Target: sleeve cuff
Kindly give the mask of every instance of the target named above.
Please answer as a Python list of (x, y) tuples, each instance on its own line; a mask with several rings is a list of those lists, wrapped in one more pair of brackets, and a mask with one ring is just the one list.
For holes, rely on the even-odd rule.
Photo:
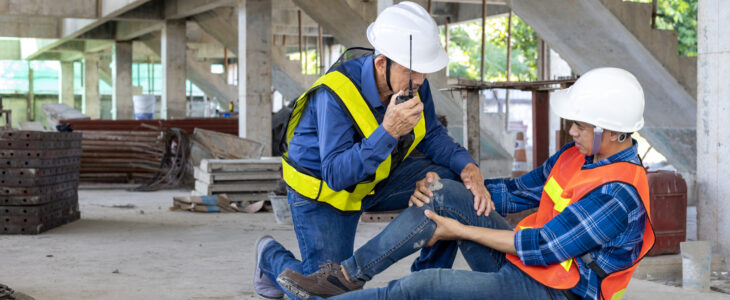
[(464, 151), (464, 152), (457, 153), (452, 159), (450, 168), (458, 175), (460, 175), (462, 170), (470, 163), (474, 163), (478, 168), (479, 164), (475, 162), (471, 156), (468, 152)]
[(507, 179), (499, 178), (493, 179), (485, 179), (484, 183), (487, 190), (490, 194), (493, 202), (497, 211), (500, 215), (505, 216), (508, 214), (508, 201), (504, 201), (508, 198), (508, 191), (506, 183)]
[(517, 231), (515, 235), (514, 245), (519, 258), (526, 265), (538, 265), (547, 266), (540, 252), (539, 245), (539, 229), (525, 228)]
[(386, 131), (381, 124), (367, 139), (369, 144), (372, 145), (373, 149), (376, 153), (383, 154), (390, 154), (397, 145), (398, 140), (391, 135)]

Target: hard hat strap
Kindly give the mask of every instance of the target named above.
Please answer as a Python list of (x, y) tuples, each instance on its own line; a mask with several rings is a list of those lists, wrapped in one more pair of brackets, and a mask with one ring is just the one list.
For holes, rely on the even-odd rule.
[(392, 60), (386, 57), (386, 80), (389, 90), (390, 88), (391, 93), (395, 93), (395, 91), (393, 91), (390, 80), (390, 72), (391, 68)]
[(592, 152), (591, 154), (594, 155), (598, 154), (600, 149), (601, 140), (602, 140), (603, 129), (600, 127), (596, 126), (594, 129), (593, 143)]

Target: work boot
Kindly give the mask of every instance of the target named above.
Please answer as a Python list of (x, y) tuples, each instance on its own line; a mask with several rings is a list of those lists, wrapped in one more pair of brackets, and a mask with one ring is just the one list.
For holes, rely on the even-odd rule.
[(266, 299), (283, 299), (284, 294), (269, 278), (264, 275), (259, 265), (264, 247), (269, 243), (274, 241), (273, 237), (267, 235), (260, 237), (256, 243), (255, 254), (256, 252), (255, 259), (254, 277), (253, 282), (254, 292), (260, 297)]
[(342, 294), (351, 291), (362, 289), (362, 286), (351, 282), (347, 279), (343, 273), (340, 265), (332, 262), (329, 262), (324, 265), (316, 272), (310, 275), (306, 276), (290, 269), (287, 269), (277, 277), (277, 283), (286, 290), (298, 297), (305, 299), (316, 296), (326, 298)]

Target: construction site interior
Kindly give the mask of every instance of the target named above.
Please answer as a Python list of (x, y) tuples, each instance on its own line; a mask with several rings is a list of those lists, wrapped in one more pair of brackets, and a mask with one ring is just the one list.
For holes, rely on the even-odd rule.
[[(372, 48), (365, 31), (384, 9), (403, 1), (389, 0), (1, 0), (0, 9), (0, 299), (255, 299), (256, 240), (267, 233), (300, 258), (282, 171), (282, 142), (294, 104), (351, 47)], [(568, 122), (551, 111), (550, 100), (555, 91), (572, 86), (584, 73), (599, 67), (618, 67), (633, 73), (641, 84), (645, 97), (644, 128), (633, 134), (646, 172), (672, 181), (650, 181), (652, 218), (657, 243), (635, 272), (623, 299), (730, 299), (730, 187), (725, 180), (730, 172), (730, 0), (411, 0), (429, 12), (440, 31), (441, 45), (449, 56), (448, 67), (427, 75), (435, 110), (448, 135), (468, 150), (485, 178), (517, 177), (539, 166), (571, 140)], [(355, 238), (355, 250), (386, 228), (400, 211), (362, 213)], [(366, 284), (365, 288), (382, 287), (409, 274), (417, 253), (400, 261)], [(688, 268), (699, 260), (706, 273), (690, 275)], [(471, 269), (460, 253), (452, 268)], [(701, 281), (701, 289), (686, 284)], [(524, 214), (506, 218), (519, 221)]]

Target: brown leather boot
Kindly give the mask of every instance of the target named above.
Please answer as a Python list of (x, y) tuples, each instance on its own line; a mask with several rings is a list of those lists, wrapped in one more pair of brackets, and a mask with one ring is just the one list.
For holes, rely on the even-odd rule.
[(351, 291), (362, 289), (362, 286), (349, 281), (342, 272), (340, 264), (329, 262), (324, 265), (316, 272), (310, 275), (305, 276), (288, 268), (277, 277), (277, 283), (286, 290), (300, 298), (306, 299), (315, 296), (326, 298), (342, 294)]

